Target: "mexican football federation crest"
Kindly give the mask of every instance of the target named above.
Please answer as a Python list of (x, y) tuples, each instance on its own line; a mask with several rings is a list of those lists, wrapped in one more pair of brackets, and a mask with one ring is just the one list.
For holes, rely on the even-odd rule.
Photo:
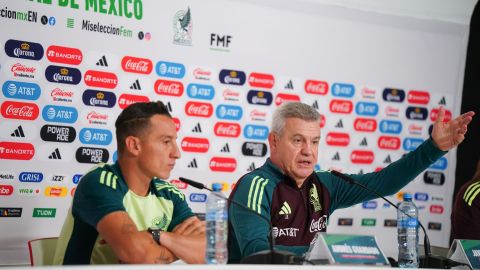
[(175, 13), (173, 20), (173, 24), (174, 36), (173, 42), (174, 44), (190, 46), (192, 45), (192, 37), (193, 27), (191, 13), (189, 7), (187, 10), (181, 10)]

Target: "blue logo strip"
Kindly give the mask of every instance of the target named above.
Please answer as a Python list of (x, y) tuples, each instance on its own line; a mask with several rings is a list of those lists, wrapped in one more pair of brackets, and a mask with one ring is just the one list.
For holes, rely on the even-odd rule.
[(238, 106), (230, 105), (224, 105), (222, 104), (217, 106), (216, 110), (216, 114), (217, 118), (221, 119), (232, 120), (239, 120), (241, 119), (243, 115), (243, 111), (242, 107)]
[(48, 105), (43, 108), (42, 112), (42, 116), (45, 121), (50, 122), (71, 123), (77, 122), (76, 121), (78, 117), (78, 113), (76, 109), (72, 107)]
[(188, 97), (193, 98), (207, 100), (211, 100), (215, 97), (215, 92), (214, 87), (210, 85), (198, 84), (197, 84), (192, 83), (187, 86), (187, 93)]
[(102, 129), (88, 128), (82, 128), (80, 132), (79, 138), (81, 143), (85, 144), (104, 145), (109, 145), (112, 141), (112, 132), (109, 130)]
[(10, 98), (30, 100), (36, 100), (40, 97), (41, 91), (39, 84), (14, 81), (6, 81), (3, 85), (2, 90), (5, 97)]
[(155, 69), (158, 76), (178, 79), (182, 79), (185, 75), (185, 67), (183, 64), (171, 62), (159, 61), (156, 65)]

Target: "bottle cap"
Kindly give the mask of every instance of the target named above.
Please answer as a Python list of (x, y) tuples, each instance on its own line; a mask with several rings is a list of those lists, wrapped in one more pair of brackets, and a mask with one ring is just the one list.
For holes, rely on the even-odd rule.
[(212, 186), (212, 190), (215, 191), (221, 191), (223, 187), (224, 186), (220, 183), (213, 183)]
[(412, 194), (410, 193), (403, 193), (403, 200), (412, 200)]

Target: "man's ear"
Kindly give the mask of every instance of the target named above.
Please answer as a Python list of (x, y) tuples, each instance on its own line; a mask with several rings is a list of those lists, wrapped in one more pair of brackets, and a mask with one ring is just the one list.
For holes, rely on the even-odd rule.
[(129, 136), (125, 139), (125, 143), (127, 152), (135, 156), (139, 155), (140, 151), (141, 151), (141, 147), (139, 138), (134, 136)]
[(276, 134), (272, 132), (270, 134), (269, 132), (268, 139), (270, 150), (271, 152), (275, 152), (277, 147), (276, 147), (278, 142), (278, 138)]

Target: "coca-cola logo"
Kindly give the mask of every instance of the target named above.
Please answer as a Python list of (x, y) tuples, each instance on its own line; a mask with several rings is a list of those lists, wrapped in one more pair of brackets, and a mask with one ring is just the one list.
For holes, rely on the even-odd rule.
[(0, 196), (9, 196), (13, 193), (14, 189), (13, 186), (9, 185), (0, 185)]
[(208, 139), (204, 138), (203, 138), (186, 137), (182, 139), (181, 146), (182, 150), (188, 152), (193, 152), (204, 153), (208, 152), (210, 144)]
[(357, 150), (353, 150), (350, 156), (350, 158), (352, 163), (357, 164), (372, 164), (374, 160), (374, 153), (371, 151)]
[(18, 102), (8, 101), (4, 101), (1, 106), (1, 112), (3, 117), (11, 119), (30, 120), (34, 120), (38, 117), (39, 113), (39, 109), (37, 105), (33, 103)]
[(154, 85), (154, 89), (157, 94), (162, 95), (173, 96), (178, 97), (182, 96), (182, 95), (184, 91), (184, 87), (182, 83), (177, 81), (163, 80), (157, 80)]
[(209, 103), (196, 102), (190, 101), (185, 106), (185, 113), (189, 116), (203, 117), (208, 118), (209, 116), (210, 118), (213, 113), (213, 106)]
[(113, 89), (117, 86), (118, 80), (116, 74), (108, 72), (98, 71), (92, 70), (88, 70), (84, 75), (84, 80), (86, 85), (93, 87), (105, 88), (109, 89)]
[(263, 88), (269, 89), (273, 88), (275, 81), (274, 77), (270, 74), (256, 73), (251, 73), (249, 76), (248, 80), (250, 87)]
[(324, 215), (320, 217), (317, 220), (313, 219), (311, 221), (310, 227), (309, 229), (310, 233), (318, 232), (322, 231), (326, 231), (327, 221), (328, 219), (326, 215)]
[(306, 80), (304, 88), (305, 88), (305, 92), (310, 94), (325, 95), (328, 93), (329, 87), (328, 83), (324, 81), (308, 80)]
[(83, 54), (82, 53), (79, 49), (60, 46), (52, 45), (48, 47), (47, 52), (46, 54), (49, 61), (59, 63), (73, 65), (78, 65), (82, 62), (83, 58)]
[(377, 127), (377, 123), (375, 119), (361, 118), (357, 118), (354, 122), (354, 129), (357, 131), (369, 132), (373, 132), (375, 131)]
[(437, 214), (442, 214), (444, 211), (444, 207), (440, 205), (431, 205), (430, 208), (430, 213)]
[(33, 145), (29, 143), (9, 142), (0, 142), (0, 159), (23, 160), (31, 160), (35, 154), (35, 150)]
[(175, 185), (178, 189), (186, 189), (188, 185), (185, 183), (179, 180), (175, 179), (176, 180), (171, 180), (170, 182)]
[(137, 73), (144, 74), (149, 74), (152, 72), (153, 68), (153, 64), (151, 60), (144, 58), (140, 58), (128, 56), (124, 56), (121, 63), (122, 65), (122, 69), (127, 72)]
[[(431, 121), (435, 122), (437, 120), (439, 112), (439, 109), (432, 109), (430, 113), (430, 117)], [(452, 119), (452, 115), (451, 111), (447, 110), (444, 110), (445, 114), (444, 113), (444, 118), (443, 122), (447, 122), (451, 120)]]
[(378, 140), (378, 147), (381, 149), (393, 150), (397, 150), (400, 148), (401, 142), (400, 138), (396, 137), (388, 136), (380, 136)]
[(278, 93), (275, 99), (275, 104), (278, 106), (286, 102), (298, 102), (300, 101), (300, 97), (297, 95), (281, 93)]
[(220, 157), (212, 157), (209, 163), (209, 166), (212, 171), (223, 172), (233, 172), (236, 170), (237, 164), (236, 160), (234, 158)]
[(430, 98), (430, 94), (428, 93), (429, 92), (412, 90), (408, 92), (407, 99), (408, 102), (414, 104), (421, 104), (425, 105), (429, 103)]
[(327, 145), (334, 146), (348, 146), (350, 142), (350, 137), (348, 133), (329, 132), (327, 135), (326, 140)]
[(132, 104), (140, 102), (149, 102), (149, 98), (146, 96), (137, 95), (127, 94), (123, 94), (119, 97), (118, 104), (121, 109), (125, 109), (126, 108)]
[(353, 105), (351, 101), (343, 100), (339, 100), (335, 99), (331, 101), (329, 107), (331, 112), (336, 113), (349, 114), (351, 113), (353, 109)]
[(225, 137), (237, 137), (240, 135), (241, 129), (240, 125), (236, 123), (219, 122), (217, 123), (216, 123), (214, 127), (214, 131), (216, 136)]

